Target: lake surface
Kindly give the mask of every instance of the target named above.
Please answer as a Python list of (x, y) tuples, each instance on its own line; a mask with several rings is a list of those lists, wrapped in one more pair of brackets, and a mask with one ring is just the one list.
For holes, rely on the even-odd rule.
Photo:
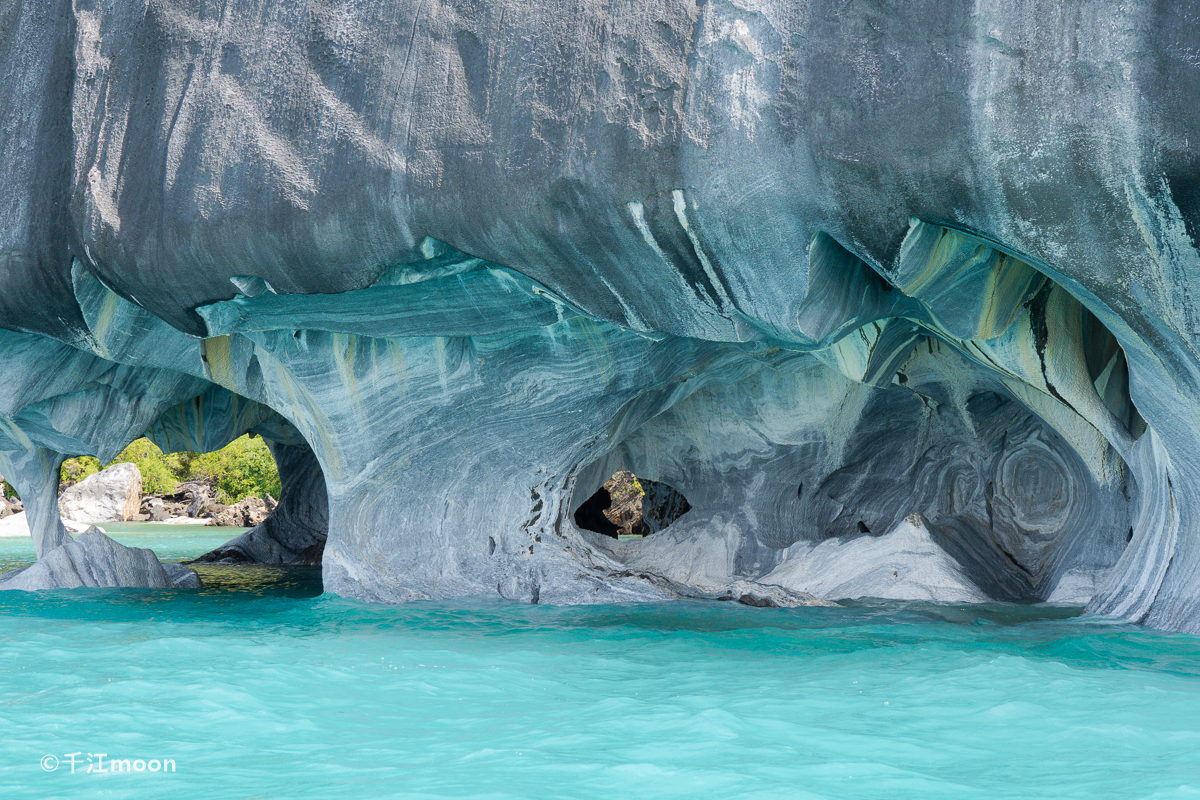
[[(0, 591), (0, 798), (443, 798), (1060, 798), (1200, 798), (1200, 638), (1155, 632), (1066, 608), (885, 603), (789, 610), (687, 601), (670, 604), (559, 608), (478, 601), (379, 607), (321, 595), (316, 570), (251, 572), (207, 567), (208, 588), (199, 591), (77, 590), (30, 594)], [(231, 531), (105, 526), (120, 542), (153, 548), (167, 560), (193, 557), (229, 539)], [(0, 540), (0, 560), (20, 560), (11, 541)]]

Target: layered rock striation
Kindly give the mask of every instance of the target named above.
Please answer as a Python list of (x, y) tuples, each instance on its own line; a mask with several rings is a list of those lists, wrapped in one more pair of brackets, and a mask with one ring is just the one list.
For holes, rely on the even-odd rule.
[[(283, 3), (272, 0), (73, 3), (19, 1), (5, 11), (0, 96), (14, 112), (0, 141), (0, 322), (7, 377), (0, 389), (0, 470), (22, 493), (40, 554), (65, 543), (54, 502), (59, 462), (82, 452), (105, 460), (143, 432), (166, 450), (211, 450), (250, 430), (265, 437), (292, 474), (275, 515), (232, 548), (248, 559), (291, 561), (321, 542), (326, 590), (383, 603), (489, 592), (530, 602), (604, 602), (681, 596), (824, 596), (1069, 602), (1165, 628), (1200, 631), (1200, 311), (1198, 235), (1196, 30), (1185, 7), (1069, 3), (919, 3), (893, 8), (820, 2), (541, 4)], [(573, 514), (617, 468), (679, 489), (692, 510), (645, 540), (621, 541), (575, 527)]]

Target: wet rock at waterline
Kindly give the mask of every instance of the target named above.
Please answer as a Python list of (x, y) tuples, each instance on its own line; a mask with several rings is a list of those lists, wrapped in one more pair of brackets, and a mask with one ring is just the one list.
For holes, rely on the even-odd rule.
[[(22, 494), (41, 554), (65, 541), (53, 508), (61, 457), (88, 452), (105, 462), (143, 432), (167, 451), (214, 449), (249, 430), (314, 462), (292, 501), (324, 513), (273, 513), (248, 549), (270, 559), (299, 557), (320, 542), (326, 590), (381, 603), (487, 593), (527, 602), (569, 603), (661, 599), (753, 580), (865, 596), (904, 591), (938, 599), (1065, 600), (1160, 627), (1200, 631), (1200, 266), (1195, 151), (1200, 80), (1189, 61), (1200, 42), (1182, 7), (917, 3), (894, 7), (772, 0), (684, 6), (646, 0), (618, 14), (587, 0), (562, 8), (500, 0), (458, 9), (401, 2), (323, 10), (258, 0), (212, 15), (190, 0), (77, 7), (56, 0), (15, 4), (0, 59), (17, 78), (0, 87), (13, 135), (0, 139), (0, 326), (7, 367), (0, 393), (0, 467)], [(673, 487), (692, 508), (652, 536), (622, 541), (576, 525), (576, 513), (617, 469)]]
[(200, 588), (200, 579), (195, 571), (177, 564), (162, 565), (151, 550), (123, 546), (93, 527), (73, 539), (41, 556), (35, 564), (17, 571), (0, 574), (0, 590), (22, 590), (29, 591), (86, 587), (99, 588)]

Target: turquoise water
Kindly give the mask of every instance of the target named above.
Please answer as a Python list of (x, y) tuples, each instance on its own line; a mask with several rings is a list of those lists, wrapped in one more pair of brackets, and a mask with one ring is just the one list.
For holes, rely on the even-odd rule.
[[(108, 535), (125, 545), (152, 549), (163, 563), (187, 561), (212, 550), (248, 529), (244, 528), (136, 523), (104, 523), (102, 527)], [(266, 566), (194, 565), (206, 587), (198, 592), (203, 595), (223, 595), (231, 592), (265, 594), (281, 596), (310, 597), (321, 593), (320, 568), (285, 568)], [(27, 566), (37, 560), (31, 538), (0, 537), (0, 572)]]
[[(0, 593), (0, 798), (544, 798), (1200, 798), (1200, 637), (1163, 634), (1062, 608), (881, 603), (829, 609), (755, 609), (720, 602), (561, 608), (480, 602), (424, 603), (381, 608), (321, 595), (304, 578), (175, 594), (130, 590)], [(87, 774), (87, 753), (174, 765), (176, 772)], [(56, 771), (42, 770), (45, 755), (59, 759)]]
[[(245, 531), (245, 528), (211, 527), (191, 525), (168, 525), (130, 522), (126, 523), (104, 523), (100, 526), (108, 535), (127, 546), (153, 548), (162, 562), (177, 562), (192, 559), (221, 545)], [(18, 568), (33, 563), (37, 557), (30, 537), (0, 537), (0, 572)]]

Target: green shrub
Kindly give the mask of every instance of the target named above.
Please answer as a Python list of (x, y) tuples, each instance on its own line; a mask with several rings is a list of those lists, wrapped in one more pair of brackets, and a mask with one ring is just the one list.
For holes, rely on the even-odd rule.
[(208, 479), (217, 489), (218, 501), (224, 503), (233, 503), (250, 496), (263, 497), (268, 494), (278, 498), (282, 489), (276, 466), (269, 450), (261, 438), (243, 436), (219, 451), (193, 456), (188, 467), (192, 480)]
[(143, 437), (130, 444), (108, 466), (117, 463), (134, 463), (142, 474), (143, 494), (172, 494), (179, 482), (178, 457), (174, 454), (165, 454), (154, 444)]
[(88, 456), (81, 456), (75, 458), (67, 459), (63, 464), (60, 470), (60, 482), (64, 484), (74, 484), (101, 470), (102, 466), (96, 458)]
[[(208, 482), (216, 488), (218, 502), (233, 503), (250, 496), (264, 497), (267, 493), (277, 498), (281, 490), (279, 476), (269, 450), (261, 438), (251, 438), (246, 434), (220, 450), (207, 454), (187, 453), (165, 454), (148, 439), (142, 438), (130, 444), (109, 465), (126, 462), (135, 464), (141, 473), (144, 494), (173, 494), (180, 483), (191, 481)], [(103, 468), (96, 458), (82, 456), (65, 461), (59, 474), (64, 484), (76, 483)]]

